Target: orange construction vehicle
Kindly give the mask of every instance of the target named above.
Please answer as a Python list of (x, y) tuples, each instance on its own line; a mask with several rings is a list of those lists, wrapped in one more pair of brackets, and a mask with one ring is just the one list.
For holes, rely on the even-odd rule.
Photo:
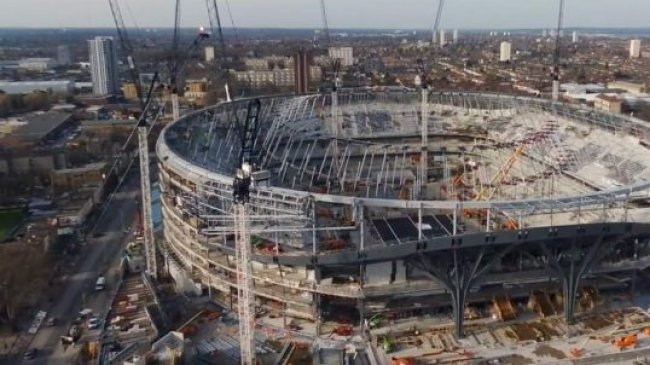
[(343, 249), (347, 247), (346, 241), (342, 239), (331, 239), (325, 242), (325, 250), (332, 251), (339, 250)]
[(392, 358), (391, 365), (415, 365), (415, 362), (414, 358), (406, 357), (408, 358)]
[(632, 335), (624, 336), (613, 341), (614, 345), (620, 349), (621, 350), (623, 350), (629, 347), (633, 347), (636, 345), (637, 341), (637, 336), (638, 335), (634, 334)]
[(353, 327), (351, 325), (341, 324), (336, 327), (331, 333), (340, 336), (346, 336), (346, 337), (351, 335), (353, 331)]

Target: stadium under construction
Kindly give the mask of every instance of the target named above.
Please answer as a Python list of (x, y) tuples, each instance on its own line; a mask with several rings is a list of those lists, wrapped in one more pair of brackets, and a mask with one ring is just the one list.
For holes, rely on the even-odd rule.
[[(269, 333), (289, 331), (308, 338), (339, 331), (342, 323), (348, 324), (349, 333), (364, 336), (376, 316), (394, 320), (451, 312), (456, 335), (462, 338), (467, 306), (491, 302), (524, 300), (534, 293), (548, 293), (561, 306), (568, 323), (582, 308), (576, 303), (584, 292), (633, 287), (637, 273), (650, 265), (650, 223), (650, 182), (650, 126), (632, 118), (552, 101), (500, 94), (460, 93), (351, 89), (333, 93), (298, 96), (276, 96), (260, 98), (259, 123), (252, 150), (255, 162), (248, 212), (257, 327)], [(175, 282), (186, 290), (207, 293), (225, 308), (237, 307), (236, 249), (232, 217), (233, 181), (242, 147), (242, 123), (256, 100), (240, 99), (188, 114), (165, 128), (156, 146), (161, 181), (164, 231), (163, 253)]]

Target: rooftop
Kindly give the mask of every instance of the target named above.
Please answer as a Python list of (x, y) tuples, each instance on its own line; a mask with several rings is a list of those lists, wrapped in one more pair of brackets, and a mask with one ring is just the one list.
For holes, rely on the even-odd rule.
[(95, 163), (91, 163), (81, 167), (55, 170), (52, 171), (53, 174), (60, 174), (81, 173), (87, 172), (104, 169), (108, 163), (104, 162), (97, 162)]
[(27, 118), (27, 124), (23, 125), (15, 131), (15, 136), (24, 140), (35, 142), (40, 141), (53, 131), (69, 120), (72, 115), (71, 113), (57, 112), (46, 112), (44, 113), (35, 115)]
[(4, 86), (51, 86), (49, 87), (58, 86), (66, 86), (75, 82), (68, 80), (51, 80), (49, 81), (0, 81), (0, 89)]

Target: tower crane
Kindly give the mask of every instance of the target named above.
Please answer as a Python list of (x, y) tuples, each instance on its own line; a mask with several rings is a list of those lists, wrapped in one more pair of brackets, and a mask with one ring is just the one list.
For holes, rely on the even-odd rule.
[(129, 37), (127, 29), (124, 22), (118, 0), (109, 0), (109, 5), (115, 24), (122, 51), (126, 56), (127, 64), (128, 64), (130, 77), (135, 86), (138, 97), (142, 107), (144, 107), (144, 101), (142, 98), (141, 89), (138, 77), (139, 77), (139, 71), (136, 63), (134, 59), (134, 47)]
[(257, 160), (255, 149), (259, 125), (259, 117), (261, 110), (261, 103), (259, 99), (249, 101), (246, 118), (242, 127), (241, 142), (241, 150), (239, 156), (239, 166), (233, 182), (233, 211), (234, 215), (237, 285), (238, 310), (239, 320), (240, 346), (240, 357), (242, 365), (255, 365), (255, 345), (254, 341), (255, 301), (252, 276), (250, 232), (248, 228), (248, 220), (246, 210), (246, 205), (250, 200), (250, 196), (253, 180), (252, 174), (256, 168)]
[[(126, 55), (131, 77), (136, 89), (138, 97), (142, 108), (140, 118), (137, 126), (140, 166), (142, 209), (146, 272), (153, 278), (157, 278), (157, 261), (156, 250), (153, 232), (153, 226), (151, 204), (151, 194), (148, 146), (148, 135), (150, 128), (147, 122), (147, 117), (150, 112), (153, 90), (158, 80), (158, 72), (155, 73), (145, 99), (142, 98), (139, 77), (139, 70), (133, 56), (134, 48), (129, 38), (127, 30), (119, 7), (118, 0), (109, 0), (109, 5), (115, 22), (118, 35), (123, 51)], [(158, 108), (158, 117), (160, 112), (163, 108)]]
[[(416, 188), (415, 195), (420, 195), (422, 189), (426, 186), (428, 179), (428, 132), (429, 102), (428, 100), (430, 83), (428, 77), (424, 59), (418, 59), (417, 72), (415, 83), (421, 90), (421, 149), (419, 175), (419, 184), (414, 185)], [(433, 39), (438, 34), (444, 6), (445, 0), (439, 0), (436, 16), (433, 27)], [(434, 41), (432, 50), (433, 62), (435, 62), (435, 52), (436, 46)]]
[[(217, 40), (220, 50), (219, 57), (219, 61), (217, 64), (216, 75), (222, 76), (224, 74), (224, 70), (227, 57), (226, 56), (226, 48), (223, 33), (221, 19), (219, 10), (217, 0), (206, 0), (207, 7), (210, 25), (213, 36), (218, 35), (214, 38), (216, 46)], [(225, 87), (227, 101), (231, 102), (230, 89), (228, 83), (225, 83), (224, 87)]]
[[(334, 169), (334, 176), (339, 176), (341, 166), (339, 164), (339, 153), (338, 140), (340, 136), (340, 129), (338, 105), (338, 89), (341, 85), (341, 83), (339, 75), (341, 67), (341, 63), (340, 59), (335, 59), (330, 57), (330, 66), (333, 72), (333, 78), (331, 86), (331, 103), (332, 131), (334, 136), (333, 147), (333, 154), (332, 161)], [(320, 6), (323, 25), (323, 30), (325, 34), (326, 44), (328, 53), (332, 45), (327, 15), (325, 0), (320, 0)], [(341, 181), (341, 186), (343, 189), (343, 181)]]
[[(147, 273), (153, 278), (157, 278), (157, 262), (156, 249), (153, 232), (153, 225), (151, 207), (151, 194), (149, 160), (148, 135), (153, 125), (160, 116), (163, 110), (162, 106), (158, 105), (154, 119), (149, 123), (149, 119), (154, 103), (152, 97), (154, 89), (159, 81), (159, 73), (155, 72), (145, 99), (142, 98), (141, 87), (139, 80), (139, 69), (133, 55), (134, 47), (130, 39), (119, 7), (118, 0), (109, 0), (109, 4), (115, 23), (121, 46), (127, 58), (131, 78), (135, 85), (142, 109), (137, 128), (140, 164), (141, 191), (142, 201), (141, 207), (142, 211), (146, 267)], [(174, 37), (170, 62), (170, 78), (173, 95), (177, 95), (173, 102), (175, 109), (175, 117), (177, 117), (178, 110), (177, 85), (177, 76), (183, 70), (185, 63), (178, 51), (180, 34), (178, 27), (180, 23), (180, 0), (176, 0), (176, 17)], [(199, 45), (200, 41), (208, 36), (205, 32), (201, 31), (193, 43), (189, 48), (189, 52)]]
[(559, 0), (559, 6), (558, 23), (556, 35), (555, 46), (553, 58), (553, 63), (552, 70), (551, 74), (553, 79), (552, 90), (552, 100), (556, 102), (559, 98), (560, 65), (561, 53), (561, 39), (562, 41), (561, 33), (563, 30), (564, 2), (564, 0)]
[(178, 120), (180, 117), (177, 76), (179, 59), (178, 58), (178, 50), (180, 39), (180, 20), (181, 16), (180, 9), (180, 0), (176, 0), (175, 5), (175, 19), (171, 54), (170, 59), (170, 81), (172, 105), (173, 120)]

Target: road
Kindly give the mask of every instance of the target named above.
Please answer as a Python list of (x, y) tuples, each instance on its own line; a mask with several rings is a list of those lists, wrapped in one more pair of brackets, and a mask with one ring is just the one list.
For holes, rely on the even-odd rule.
[[(137, 205), (138, 189), (138, 179), (131, 179), (115, 197), (108, 208), (107, 214), (103, 217), (96, 231), (102, 236), (94, 238), (89, 238), (88, 247), (84, 252), (79, 270), (67, 279), (64, 291), (48, 314), (57, 318), (57, 324), (53, 327), (42, 327), (31, 342), (30, 348), (37, 348), (40, 352), (35, 360), (20, 360), (18, 364), (25, 365), (29, 364), (42, 365), (70, 365), (79, 347), (69, 348), (65, 352), (59, 338), (66, 333), (84, 304), (95, 311), (104, 311), (109, 304), (112, 288), (115, 278), (114, 272), (116, 264), (119, 265), (119, 257), (127, 241), (131, 238), (129, 234), (125, 234), (122, 224), (132, 222)], [(99, 293), (94, 292), (94, 285), (97, 277), (103, 274), (110, 263), (113, 273), (107, 274), (107, 290)]]

